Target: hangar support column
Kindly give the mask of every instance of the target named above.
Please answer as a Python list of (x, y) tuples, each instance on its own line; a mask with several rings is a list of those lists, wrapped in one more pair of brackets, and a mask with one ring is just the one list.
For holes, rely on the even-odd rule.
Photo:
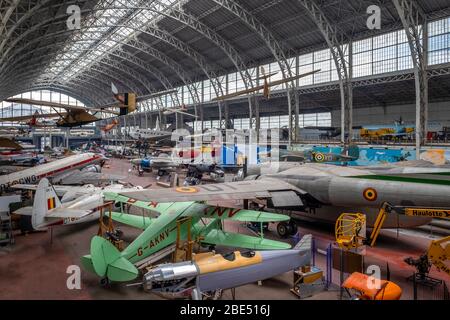
[[(200, 127), (201, 133), (205, 132), (204, 131), (204, 106), (202, 105), (200, 105), (199, 108)], [(194, 127), (194, 131), (195, 133), (195, 129)]]
[(233, 127), (231, 120), (230, 122), (229, 111), (229, 103), (226, 101), (222, 102), (219, 102), (220, 122), (220, 129), (232, 129)]
[[(148, 107), (148, 105), (144, 112), (145, 126), (144, 128), (147, 129), (149, 128), (148, 123), (148, 118), (150, 113), (151, 113)], [(151, 124), (151, 121), (150, 122)]]
[(250, 118), (250, 129), (254, 129), (257, 131), (261, 130), (260, 129), (260, 109), (259, 100), (255, 93), (252, 97), (251, 111)]
[(352, 140), (353, 118), (352, 120), (353, 101), (352, 80), (352, 45), (350, 40), (346, 51), (344, 44), (344, 34), (338, 32), (337, 28), (330, 23), (320, 8), (314, 0), (298, 0), (308, 12), (324, 37), (330, 50), (335, 63), (339, 79), (340, 92), (341, 96), (341, 139), (345, 146), (348, 146)]
[(428, 26), (426, 16), (415, 0), (392, 0), (398, 13), (407, 36), (414, 68), (416, 95), (416, 155), (419, 160), (421, 147), (425, 144), (428, 130), (428, 75), (427, 71), (428, 57)]
[[(286, 50), (274, 35), (272, 31), (265, 26), (265, 24), (258, 20), (257, 17), (243, 7), (242, 5), (235, 1), (231, 0), (213, 0), (218, 4), (239, 18), (259, 36), (270, 50), (279, 66), (284, 80), (294, 76), (288, 62), (285, 52)], [(297, 140), (299, 131), (298, 124), (299, 123), (297, 115), (299, 112), (299, 103), (298, 94), (296, 88), (295, 81), (291, 81), (286, 84), (286, 88), (288, 97), (288, 103), (290, 112), (292, 116), (292, 103), (295, 103), (295, 111), (296, 119), (294, 128), (292, 128), (292, 124), (290, 121), (290, 133), (291, 137)], [(259, 130), (259, 106), (256, 105), (251, 115), (255, 115), (256, 129)], [(259, 103), (257, 99), (254, 99), (255, 103)]]
[(160, 108), (159, 113), (159, 121), (158, 125), (160, 129), (161, 130), (165, 130), (167, 121), (165, 120), (167, 120), (165, 115), (164, 114)]

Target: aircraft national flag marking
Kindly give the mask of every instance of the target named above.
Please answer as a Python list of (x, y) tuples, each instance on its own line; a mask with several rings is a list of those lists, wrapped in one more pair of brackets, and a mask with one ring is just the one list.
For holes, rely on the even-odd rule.
[(48, 199), (47, 198), (48, 210), (51, 210), (55, 208), (55, 198), (53, 197)]
[(180, 187), (176, 188), (176, 191), (182, 193), (195, 193), (199, 191), (197, 188), (193, 187)]
[(378, 196), (377, 191), (373, 188), (368, 188), (363, 191), (363, 197), (368, 201), (372, 201), (370, 202), (376, 201)]

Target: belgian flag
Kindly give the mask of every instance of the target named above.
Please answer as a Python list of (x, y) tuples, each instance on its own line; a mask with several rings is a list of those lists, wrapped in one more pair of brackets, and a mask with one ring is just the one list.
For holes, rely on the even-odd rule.
[(49, 198), (47, 201), (48, 205), (48, 210), (51, 210), (55, 208), (55, 197), (51, 197), (53, 198)]

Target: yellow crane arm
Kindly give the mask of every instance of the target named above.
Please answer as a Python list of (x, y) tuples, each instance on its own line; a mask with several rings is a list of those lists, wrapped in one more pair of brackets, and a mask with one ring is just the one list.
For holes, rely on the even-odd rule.
[[(450, 209), (446, 208), (426, 208), (393, 206), (386, 202), (380, 208), (380, 209), (371, 234), (369, 238), (364, 240), (364, 243), (373, 247), (377, 239), (383, 224), (388, 214), (394, 212), (408, 216), (419, 217), (424, 217), (444, 219), (450, 219)], [(360, 243), (356, 241), (358, 239), (359, 227), (364, 221), (364, 216), (358, 213), (356, 214), (344, 213), (337, 219), (335, 231), (337, 244), (342, 248), (350, 249), (359, 247)], [(428, 260), (439, 270), (444, 272), (450, 276), (450, 236), (441, 239), (432, 241), (427, 252)]]
[(394, 206), (386, 202), (384, 202), (380, 209), (371, 234), (368, 240), (368, 244), (373, 247), (381, 230), (383, 224), (388, 214), (394, 211), (399, 214), (403, 214), (407, 216), (416, 217), (423, 217), (445, 219), (450, 219), (450, 208), (432, 208), (410, 207)]

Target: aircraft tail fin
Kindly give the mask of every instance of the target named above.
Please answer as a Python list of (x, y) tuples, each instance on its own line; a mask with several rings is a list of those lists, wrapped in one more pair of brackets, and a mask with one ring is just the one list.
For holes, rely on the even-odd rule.
[(42, 227), (45, 221), (45, 218), (52, 210), (61, 206), (61, 203), (53, 187), (45, 177), (39, 183), (36, 192), (33, 206), (32, 221), (32, 225), (34, 229), (38, 229)]
[(295, 245), (294, 250), (299, 250), (304, 251), (308, 250), (311, 251), (312, 249), (312, 235), (310, 234), (303, 236), (301, 240)]
[(101, 277), (107, 277), (110, 281), (121, 282), (130, 281), (134, 279), (138, 276), (139, 272), (135, 266), (130, 261), (123, 257), (116, 247), (109, 241), (96, 235), (91, 241), (91, 254), (81, 258), (81, 262), (85, 269), (94, 273)]
[(136, 111), (137, 107), (136, 94), (134, 93), (124, 93), (122, 97), (123, 98), (123, 102), (122, 100), (118, 100), (125, 106), (120, 108), (120, 115), (123, 116), (133, 112)]

